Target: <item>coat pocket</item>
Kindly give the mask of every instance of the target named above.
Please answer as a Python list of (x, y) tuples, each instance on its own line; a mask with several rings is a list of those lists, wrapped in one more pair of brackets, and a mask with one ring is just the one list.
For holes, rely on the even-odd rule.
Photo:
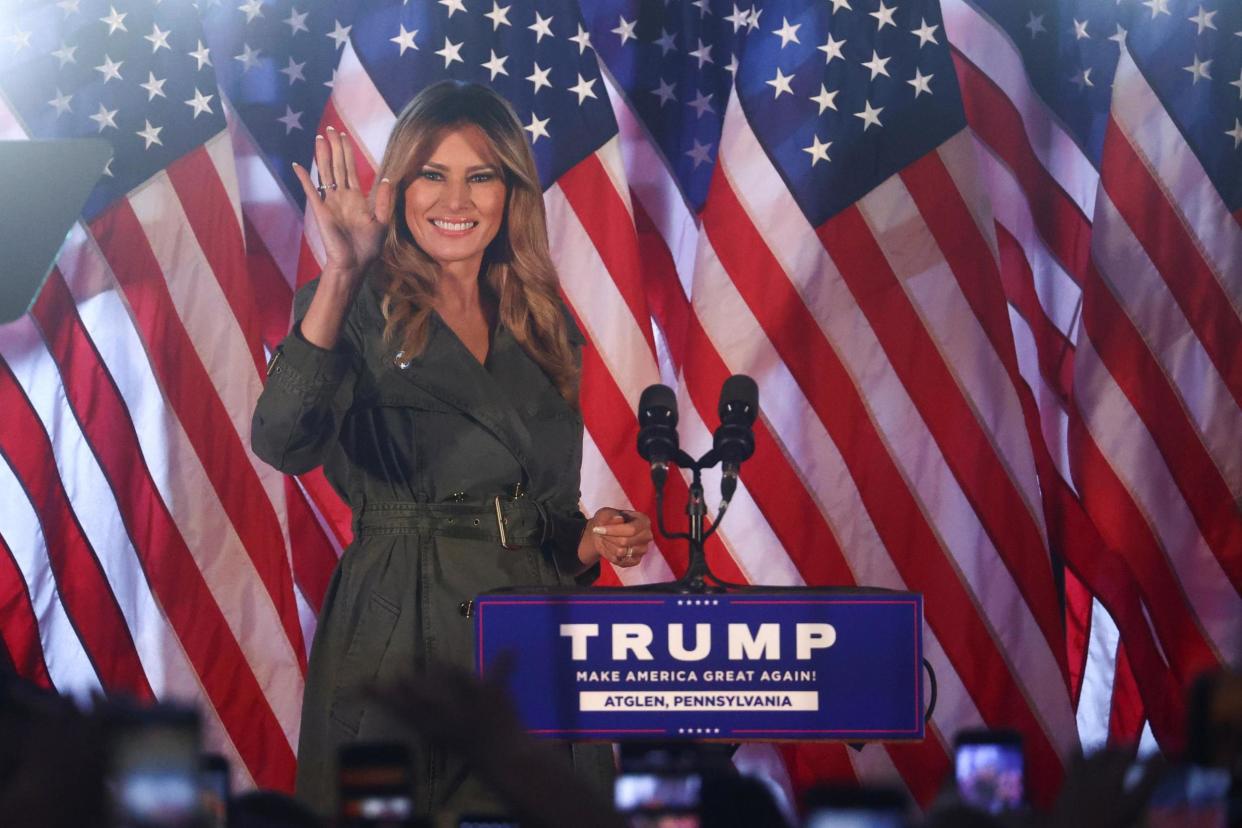
[(367, 703), (361, 694), (364, 688), (375, 680), (400, 616), (400, 608), (382, 595), (372, 593), (358, 620), (341, 664), (329, 714), (332, 721), (352, 735), (358, 734)]

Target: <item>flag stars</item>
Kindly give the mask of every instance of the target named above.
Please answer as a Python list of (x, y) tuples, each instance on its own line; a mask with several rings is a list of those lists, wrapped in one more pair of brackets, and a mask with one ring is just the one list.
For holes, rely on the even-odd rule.
[(295, 62), (291, 56), (290, 56), (286, 67), (280, 70), (281, 73), (286, 75), (290, 86), (297, 81), (305, 81), (304, 72), (305, 62)]
[(119, 69), (123, 65), (124, 61), (113, 62), (108, 55), (105, 55), (104, 63), (94, 68), (101, 73), (103, 80), (104, 85), (112, 79), (123, 80)]
[(115, 117), (119, 110), (108, 110), (101, 102), (97, 113), (88, 117), (98, 124), (98, 132), (102, 133), (105, 128), (117, 128)]
[(677, 99), (675, 94), (674, 85), (667, 83), (661, 77), (658, 87), (651, 92), (660, 98), (660, 107), (662, 108), (670, 101), (676, 101)]
[(522, 126), (524, 130), (530, 133), (532, 146), (536, 143), (540, 137), (546, 137), (550, 138), (547, 128), (549, 122), (549, 118), (539, 119), (532, 111), (530, 124)]
[(1192, 64), (1182, 68), (1192, 74), (1193, 78), (1193, 84), (1197, 84), (1200, 79), (1211, 80), (1210, 68), (1213, 61), (1212, 59), (1202, 60), (1195, 54)]
[(852, 11), (852, 7), (849, 2), (849, 0), (831, 0), (833, 8), (832, 13), (834, 14), (843, 8)]
[(715, 111), (711, 103), (712, 93), (705, 94), (700, 90), (696, 90), (695, 100), (688, 102), (687, 106), (696, 111), (696, 120), (702, 117), (705, 112), (714, 112)]
[(811, 146), (802, 148), (801, 150), (811, 155), (811, 166), (813, 167), (821, 161), (828, 162), (831, 160), (828, 154), (828, 150), (831, 146), (833, 142), (821, 142), (817, 136), (813, 135), (813, 141)]
[(498, 75), (502, 74), (508, 76), (509, 74), (505, 68), (505, 64), (508, 60), (508, 56), (498, 56), (494, 50), (489, 50), (490, 54), (489, 60), (479, 64), (490, 72), (490, 80), (494, 81)]
[(148, 80), (144, 83), (138, 85), (148, 92), (148, 102), (152, 101), (157, 96), (162, 97), (166, 97), (163, 87), (168, 79), (157, 79), (154, 75), (154, 73), (149, 71), (148, 76)]
[(774, 88), (774, 99), (778, 99), (782, 93), (787, 93), (792, 94), (792, 89), (790, 85), (793, 75), (784, 75), (778, 66), (776, 70), (776, 76), (771, 80), (765, 82)]
[(879, 114), (883, 111), (884, 107), (873, 108), (869, 101), (864, 101), (864, 111), (853, 114), (864, 122), (864, 132), (872, 126), (883, 127), (879, 119)]
[(1242, 144), (1242, 120), (1236, 119), (1235, 117), (1235, 124), (1233, 130), (1226, 130), (1224, 133), (1234, 139), (1234, 146), (1237, 150)]
[(879, 75), (890, 77), (886, 67), (891, 58), (882, 58), (878, 56), (878, 52), (874, 50), (870, 61), (862, 62), (861, 65), (869, 69), (871, 73), (870, 80), (874, 81)]
[(59, 60), (61, 68), (70, 63), (76, 63), (75, 55), (77, 47), (62, 44), (61, 48), (50, 53)]
[(609, 31), (617, 35), (620, 39), (622, 47), (627, 43), (629, 39), (636, 39), (635, 30), (637, 21), (627, 21), (624, 16), (620, 16), (618, 26)]
[(818, 95), (809, 98), (817, 104), (818, 104), (819, 110), (817, 114), (822, 115), (826, 109), (837, 110), (835, 99), (840, 90), (828, 91), (825, 85), (821, 83), (821, 88)]
[(149, 120), (144, 119), (144, 129), (136, 132), (138, 136), (144, 139), (145, 143), (144, 149), (149, 150), (154, 145), (163, 146), (159, 136), (164, 127), (157, 127), (152, 125)]
[(1119, 44), (1123, 44), (1127, 34), (1127, 30), (1122, 27), (1120, 23), (1116, 23), (1116, 32), (1107, 39)]
[(533, 68), (533, 73), (525, 78), (535, 86), (532, 94), (538, 93), (541, 88), (546, 87), (551, 88), (552, 85), (548, 79), (550, 68), (542, 68), (538, 63), (534, 63)]
[(493, 31), (497, 31), (502, 25), (511, 27), (512, 25), (508, 18), (508, 12), (512, 6), (501, 6), (495, 0), (491, 11), (484, 14), (484, 16), (492, 21)]
[(683, 153), (694, 161), (693, 167), (696, 171), (701, 164), (711, 162), (710, 151), (712, 147), (712, 143), (703, 144), (696, 139), (694, 139), (692, 148)]
[(61, 115), (72, 111), (70, 105), (72, 94), (62, 94), (57, 86), (55, 97), (48, 101), (48, 105), (52, 106), (56, 111), (57, 118)]
[(1240, 72), (1238, 80), (1232, 82), (1228, 85), (1236, 86), (1238, 90), (1239, 98), (1242, 99), (1242, 72)]
[(246, 2), (238, 6), (238, 10), (246, 15), (246, 23), (252, 22), (255, 18), (262, 17), (262, 0), (246, 0)]
[(342, 49), (349, 39), (352, 24), (349, 26), (342, 26), (339, 20), (334, 19), (334, 26), (333, 31), (325, 34), (325, 36), (333, 40), (336, 49)]
[(700, 20), (704, 19), (711, 11), (709, 7), (709, 0), (692, 0), (691, 6), (692, 5), (699, 9)]
[(826, 56), (825, 60), (826, 64), (831, 64), (832, 60), (837, 59), (845, 60), (843, 53), (842, 48), (846, 43), (846, 39), (835, 40), (830, 32), (827, 38), (827, 41), (816, 49), (824, 52)]
[(19, 53), (25, 48), (30, 47), (30, 39), (33, 32), (16, 29), (12, 34), (8, 35), (6, 39), (13, 45), (14, 53)]
[(205, 95), (195, 87), (195, 93), (193, 98), (184, 102), (188, 106), (192, 107), (193, 111), (193, 118), (195, 119), (201, 114), (205, 113), (210, 114), (215, 114), (211, 108), (210, 103), (214, 95)]
[(929, 43), (939, 45), (939, 41), (935, 37), (935, 33), (939, 26), (937, 25), (930, 25), (926, 22), (925, 18), (921, 18), (921, 23), (920, 27), (910, 32), (919, 38), (919, 47), (921, 48)]
[(447, 16), (451, 19), (454, 14), (459, 11), (463, 12), (467, 11), (464, 5), (464, 0), (438, 0), (439, 4), (445, 6), (447, 10)]
[(123, 22), (128, 13), (118, 13), (114, 6), (110, 6), (110, 14), (100, 19), (100, 21), (108, 25), (109, 29), (108, 34), (111, 35), (119, 30), (125, 32), (129, 31)]
[(675, 33), (668, 32), (662, 28), (660, 37), (653, 42), (661, 48), (662, 56), (666, 56), (669, 51), (676, 51), (675, 40)]
[(403, 24), (399, 24), (399, 34), (389, 40), (400, 48), (399, 55), (404, 55), (405, 51), (418, 49), (414, 39), (418, 33), (418, 29), (410, 30), (406, 30)]
[(448, 68), (453, 62), (464, 62), (460, 55), (460, 51), (464, 42), (454, 43), (446, 36), (443, 48), (434, 53), (444, 58), (444, 68)]
[(800, 44), (797, 32), (802, 24), (790, 24), (786, 17), (782, 17), (782, 26), (771, 32), (781, 38), (781, 47), (782, 49), (791, 43)]
[(1197, 25), (1197, 34), (1201, 36), (1206, 29), (1211, 29), (1216, 30), (1217, 28), (1214, 22), (1214, 17), (1219, 12), (1215, 11), (1207, 12), (1203, 6), (1199, 6), (1197, 13), (1187, 19)]
[(757, 29), (759, 25), (759, 21), (763, 10), (756, 6), (751, 9), (747, 26), (748, 32)]
[(1087, 28), (1089, 20), (1080, 21), (1074, 18), (1073, 22), (1074, 34), (1076, 40), (1089, 39), (1090, 37)]
[(568, 39), (578, 45), (580, 55), (584, 53), (587, 48), (593, 48), (590, 39), (589, 33), (583, 28), (581, 24), (578, 24), (577, 31), (577, 35)]
[(924, 92), (932, 94), (930, 87), (930, 82), (934, 76), (933, 74), (923, 75), (920, 70), (916, 67), (915, 78), (905, 81), (914, 88), (916, 99)]
[(309, 33), (309, 29), (305, 22), (309, 12), (299, 12), (295, 7), (291, 7), (290, 16), (282, 21), (290, 27), (290, 37), (295, 36), (299, 31)]
[(750, 10), (742, 10), (734, 3), (732, 15), (728, 15), (722, 18), (733, 25), (733, 30), (735, 34), (748, 23)]
[(1070, 81), (1078, 87), (1081, 92), (1089, 87), (1095, 86), (1090, 77), (1092, 71), (1092, 67), (1087, 67), (1070, 77)]
[(144, 36), (145, 40), (149, 41), (152, 45), (153, 54), (158, 52), (160, 48), (171, 50), (169, 45), (167, 39), (171, 32), (162, 30), (157, 25), (153, 24), (153, 28), (151, 34)]
[(243, 43), (243, 53), (236, 55), (233, 58), (243, 64), (242, 72), (243, 74), (253, 68), (258, 67), (261, 54), (260, 50), (252, 49), (247, 43)]
[(702, 39), (698, 39), (698, 48), (687, 53), (698, 60), (698, 68), (702, 69), (705, 63), (714, 63), (711, 57), (712, 44), (703, 44)]
[(1169, 0), (1145, 0), (1141, 4), (1151, 10), (1151, 19), (1155, 19), (1160, 14), (1170, 14), (1168, 7)]
[(578, 102), (580, 106), (584, 103), (587, 98), (597, 98), (593, 88), (596, 79), (586, 80), (580, 73), (578, 76), (578, 82), (575, 86), (569, 87), (569, 91), (573, 92), (578, 95)]
[(1032, 12), (1030, 12), (1028, 22), (1023, 26), (1029, 30), (1031, 38), (1035, 39), (1039, 33), (1047, 33), (1043, 22), (1044, 18), (1043, 14), (1037, 15)]
[(878, 10), (868, 14), (877, 19), (878, 24), (877, 31), (881, 31), (885, 25), (897, 27), (892, 17), (897, 7), (886, 7), (883, 0), (881, 0)]
[(209, 50), (200, 39), (197, 42), (197, 49), (189, 52), (188, 55), (196, 59), (197, 63), (197, 70), (201, 70), (206, 66), (212, 66)]
[(80, 0), (60, 0), (56, 5), (64, 11), (66, 20), (71, 14), (80, 13), (79, 6)]
[(286, 111), (285, 115), (276, 119), (280, 123), (284, 125), (286, 129), (286, 135), (290, 134), (294, 129), (303, 130), (300, 120), (303, 112), (294, 112), (290, 106), (286, 105)]
[(526, 28), (535, 32), (537, 45), (546, 36), (552, 37), (553, 34), (550, 28), (551, 23), (554, 18), (551, 15), (545, 19), (537, 12), (535, 12), (535, 19), (534, 23)]

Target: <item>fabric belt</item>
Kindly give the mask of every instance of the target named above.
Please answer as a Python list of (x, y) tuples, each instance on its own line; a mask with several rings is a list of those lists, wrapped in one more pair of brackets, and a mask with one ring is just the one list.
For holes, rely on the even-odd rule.
[(495, 542), (507, 549), (540, 545), (551, 537), (552, 529), (546, 508), (537, 501), (526, 497), (512, 497), (501, 495), (482, 502), (421, 503), (412, 501), (380, 502), (367, 502), (362, 513), (355, 517), (355, 533), (361, 535), (386, 535), (425, 532), (451, 537)]

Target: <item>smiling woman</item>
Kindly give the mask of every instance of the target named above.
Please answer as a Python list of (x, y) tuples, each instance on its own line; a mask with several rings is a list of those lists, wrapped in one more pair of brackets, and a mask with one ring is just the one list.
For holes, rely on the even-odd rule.
[[(650, 521), (639, 513), (604, 507), (588, 520), (578, 512), (582, 425), (577, 398), (582, 339), (561, 301), (547, 241), (542, 195), (526, 136), (509, 105), (484, 86), (445, 82), (425, 89), (401, 114), (388, 144), (371, 199), (361, 192), (349, 136), (331, 130), (315, 142), (321, 186), (296, 167), (326, 251), (322, 276), (298, 292), (293, 330), (277, 349), (251, 425), (254, 453), (285, 472), (300, 473), (320, 465), (353, 510), (355, 534), (329, 585), (309, 662), (299, 745), (297, 793), (326, 815), (335, 810), (335, 753), (342, 743), (395, 739), (402, 729), (361, 692), (367, 685), (390, 684), (438, 659), (472, 667), (474, 647), (468, 608), (476, 594), (505, 586), (589, 584), (602, 558), (622, 567), (639, 564), (651, 539)], [(461, 759), (413, 739), (415, 807), (421, 814), (504, 810)], [(575, 771), (605, 788), (612, 772), (612, 752), (605, 746), (565, 746)]]

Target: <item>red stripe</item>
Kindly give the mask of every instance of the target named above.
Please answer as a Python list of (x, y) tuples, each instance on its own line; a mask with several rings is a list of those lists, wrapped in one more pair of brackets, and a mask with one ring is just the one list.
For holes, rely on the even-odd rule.
[(266, 363), (260, 339), (261, 328), (253, 288), (248, 278), (245, 241), (230, 201), (230, 197), (206, 148), (200, 145), (168, 166), (166, 172), (201, 249), (235, 317), (258, 372), (262, 374)]
[(1066, 620), (1066, 639), (1067, 661), (1069, 666), (1071, 697), (1076, 711), (1079, 704), (1086, 668), (1092, 621), (1093, 600), (1090, 590), (1067, 568), (1064, 574), (1065, 586)]
[(301, 668), (305, 670), (305, 654), (289, 568), (284, 554), (285, 544), (276, 513), (220, 398), (210, 391), (214, 386), (179, 318), (160, 268), (143, 229), (127, 200), (121, 199), (92, 223), (90, 228), (128, 300), (156, 374), (228, 516), (243, 543), (275, 607)]
[(860, 781), (847, 754), (848, 746), (838, 743), (819, 743), (815, 744), (782, 744), (778, 746), (784, 760), (792, 788), (799, 793), (807, 791), (819, 785), (856, 786)]
[(348, 134), (356, 149), (355, 161), (359, 179), (360, 188), (363, 192), (370, 193), (375, 180), (376, 171), (369, 158), (364, 154), (362, 141), (353, 134), (352, 127), (346, 123), (335, 107), (333, 99), (329, 97), (320, 121), (320, 135), (330, 126), (338, 131)]
[(6, 458), (29, 497), (41, 527), (46, 553), (61, 602), (106, 693), (128, 694), (144, 701), (153, 701), (155, 696), (136, 651), (133, 637), (101, 565), (74, 512), (61, 480), (56, 475), (57, 466), (51, 441), (39, 417), (5, 361), (0, 358), (0, 410), (5, 411), (5, 427), (0, 430), (0, 453)]
[(321, 466), (298, 476), (298, 481), (305, 490), (310, 501), (325, 520), (335, 535), (338, 543), (342, 548), (347, 547), (353, 540), (352, 521), (352, 512), (328, 482)]
[(206, 693), (257, 785), (291, 791), (294, 772), (294, 756), (273, 712), (154, 483), (124, 402), (78, 316), (72, 298), (58, 272), (52, 274), (34, 311), (49, 341), (49, 346), (65, 378), (65, 390), (74, 411), (91, 413), (78, 419), (113, 492), (146, 578)]
[(1091, 224), (1078, 207), (1045, 170), (1032, 148), (1019, 112), (1004, 92), (983, 72), (954, 48), (952, 52), (962, 93), (962, 100), (970, 127), (1013, 172), (1026, 196), (1037, 228), (1045, 243), (1071, 277), (1082, 283), (1090, 257)]
[(54, 689), (45, 661), (38, 625), (26, 581), (5, 539), (0, 534), (0, 640), (12, 661), (18, 675), (42, 688)]
[(675, 369), (680, 369), (684, 359), (686, 334), (690, 325), (689, 318), (693, 312), (682, 286), (671, 254), (656, 226), (632, 190), (631, 196), (646, 302), (668, 345), (670, 358)]
[(1040, 796), (1050, 798), (1063, 773), (1056, 751), (1028, 706), (1026, 697), (953, 567), (947, 562), (939, 541), (876, 430), (851, 376), (822, 337), (807, 335), (819, 328), (743, 210), (718, 164), (704, 215), (704, 226), (720, 260), (837, 445), (875, 527), (907, 587), (936, 597), (926, 603), (927, 619), (987, 721), (1019, 727), (1028, 737), (1035, 787)]
[(1242, 408), (1242, 359), (1237, 359), (1242, 346), (1242, 323), (1199, 243), (1165, 190), (1115, 119), (1110, 117), (1105, 139), (1100, 182), (1126, 223), (1164, 279), (1166, 285), (1233, 397), (1235, 403)]
[(1108, 285), (1092, 266), (1083, 301), (1084, 324), (1102, 361), (1148, 430), (1200, 531), (1235, 589), (1242, 593), (1242, 517), (1226, 482), (1200, 438), (1169, 379), (1150, 352), (1142, 335), (1134, 326)]
[(301, 490), (292, 477), (286, 476), (285, 480), (287, 520), (291, 542), (291, 553), (295, 582), (318, 616), (329, 581), (337, 563), (337, 556), (314, 515)]
[(249, 216), (243, 214), (247, 267), (260, 311), (261, 339), (270, 348), (274, 348), (289, 330), (292, 307), (293, 292)]
[(300, 288), (307, 283), (318, 277), (321, 271), (321, 266), (309, 244), (305, 235), (303, 235), (300, 244), (296, 278), (296, 288)]
[(1074, 346), (1048, 317), (1035, 291), (1033, 273), (1024, 250), (1006, 228), (998, 222), (995, 224), (999, 251), (1001, 280), (1006, 298), (1027, 323), (1035, 341), (1041, 375), (1049, 387), (1057, 394), (1062, 407), (1068, 406), (1073, 380)]
[(1145, 719), (1143, 705), (1138, 689), (1138, 683), (1128, 659), (1124, 645), (1118, 645), (1116, 656), (1109, 722), (1109, 745), (1119, 747), (1131, 747), (1137, 745), (1140, 740)]

